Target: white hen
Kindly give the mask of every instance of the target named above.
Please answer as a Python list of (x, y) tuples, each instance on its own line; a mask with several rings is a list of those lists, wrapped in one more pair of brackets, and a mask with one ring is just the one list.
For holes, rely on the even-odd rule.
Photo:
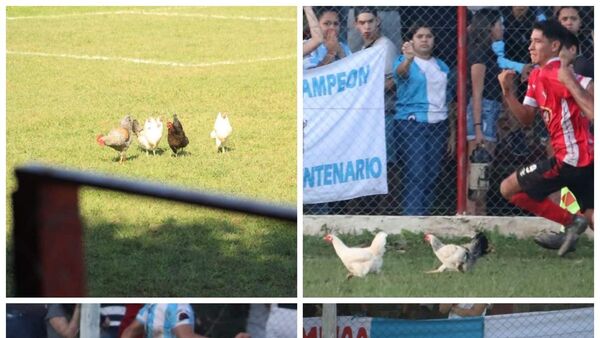
[(217, 153), (221, 149), (224, 153), (226, 150), (225, 143), (227, 139), (232, 133), (232, 127), (229, 120), (227, 113), (223, 113), (219, 112), (216, 119), (213, 130), (210, 134), (210, 137), (215, 139), (217, 149)]
[(145, 121), (143, 129), (139, 130), (138, 128), (134, 127), (134, 132), (136, 133), (140, 146), (147, 151), (146, 153), (148, 156), (148, 151), (152, 151), (155, 156), (155, 151), (162, 137), (163, 131), (163, 124), (160, 117), (157, 118), (151, 117)]
[(435, 273), (442, 272), (447, 270), (465, 272), (471, 269), (478, 258), (489, 252), (488, 241), (483, 233), (477, 233), (473, 238), (470, 243), (463, 245), (448, 244), (446, 245), (441, 242), (438, 238), (431, 234), (425, 234), (424, 239), (426, 241), (430, 244), (436, 256), (443, 264), (436, 270), (427, 271), (427, 273)]
[(349, 248), (336, 236), (332, 234), (328, 234), (323, 239), (332, 243), (336, 253), (349, 272), (347, 276), (347, 280), (354, 276), (363, 277), (370, 272), (380, 273), (383, 262), (383, 256), (385, 252), (386, 239), (387, 234), (383, 232), (379, 232), (372, 241), (370, 247), (364, 248)]

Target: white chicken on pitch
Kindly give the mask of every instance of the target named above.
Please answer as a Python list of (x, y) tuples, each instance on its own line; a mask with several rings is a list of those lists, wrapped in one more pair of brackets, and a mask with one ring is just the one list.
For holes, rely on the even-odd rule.
[(155, 151), (162, 137), (163, 131), (163, 125), (162, 121), (160, 117), (155, 118), (151, 117), (145, 120), (144, 127), (139, 126), (136, 119), (134, 122), (133, 131), (137, 135), (138, 141), (141, 147), (145, 150), (148, 156), (148, 151), (152, 151), (155, 156)]
[(427, 273), (435, 273), (442, 272), (447, 270), (465, 272), (471, 269), (478, 258), (486, 254), (490, 251), (487, 238), (483, 233), (477, 233), (472, 239), (470, 243), (464, 245), (444, 244), (436, 237), (432, 234), (425, 234), (424, 240), (430, 244), (436, 256), (443, 264), (436, 270), (427, 271)]
[(225, 143), (232, 132), (232, 127), (229, 120), (228, 113), (223, 113), (219, 112), (216, 119), (213, 130), (210, 134), (210, 137), (215, 139), (217, 150), (218, 153), (220, 149), (224, 153), (226, 150)]
[(385, 250), (386, 240), (387, 234), (383, 232), (379, 232), (375, 237), (369, 247), (361, 248), (348, 247), (336, 236), (332, 234), (328, 234), (324, 238), (325, 241), (332, 243), (336, 253), (349, 272), (347, 276), (347, 280), (354, 276), (359, 277), (363, 277), (370, 272), (379, 273), (382, 267)]

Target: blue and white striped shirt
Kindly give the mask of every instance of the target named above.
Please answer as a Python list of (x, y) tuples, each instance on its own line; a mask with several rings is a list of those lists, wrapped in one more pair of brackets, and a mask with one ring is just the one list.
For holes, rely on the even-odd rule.
[(176, 338), (172, 331), (177, 326), (186, 324), (191, 325), (193, 330), (194, 322), (194, 313), (192, 307), (188, 304), (146, 304), (137, 314), (136, 319), (144, 325), (146, 338)]
[[(448, 115), (447, 100), (449, 96), (447, 93), (447, 82), (449, 70), (448, 66), (441, 60), (433, 57), (427, 60), (415, 56), (409, 67), (407, 77), (401, 77), (394, 70), (394, 79), (397, 89), (395, 120), (414, 120), (418, 122), (435, 123), (445, 120)], [(393, 69), (396, 70), (400, 64), (404, 61), (405, 57), (401, 54), (394, 64)]]

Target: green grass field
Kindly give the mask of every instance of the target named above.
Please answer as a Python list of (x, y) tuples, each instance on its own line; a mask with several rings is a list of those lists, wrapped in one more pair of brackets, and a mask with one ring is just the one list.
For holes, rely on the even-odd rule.
[[(322, 236), (304, 236), (304, 296), (311, 297), (569, 297), (592, 297), (594, 277), (593, 268), (593, 242), (583, 238), (579, 241), (576, 252), (568, 254), (565, 258), (558, 257), (555, 251), (548, 251), (539, 247), (530, 240), (520, 240), (495, 233), (488, 234), (491, 244), (495, 247), (495, 251), (485, 256), (476, 264), (475, 269), (467, 273), (451, 272), (428, 274), (423, 272), (437, 268), (440, 264), (429, 245), (422, 240), (423, 235), (406, 232), (400, 235), (389, 235), (381, 274), (370, 274), (363, 278), (345, 279), (347, 271), (335, 253), (332, 245), (322, 240)], [(374, 236), (366, 232), (357, 236), (344, 235), (339, 237), (349, 246), (368, 246)], [(439, 238), (445, 243), (467, 243), (469, 238), (451, 239)]]
[[(17, 188), (13, 168), (32, 161), (216, 192), (295, 206), (296, 191), (296, 7), (169, 7), (163, 8), (85, 7), (7, 7), (7, 295), (13, 295), (11, 237), (12, 216), (10, 194)], [(85, 245), (89, 296), (215, 296), (296, 296), (296, 226), (278, 221), (86, 188), (80, 192), (80, 212), (85, 225)], [(128, 160), (122, 165), (116, 162), (117, 151), (96, 145), (95, 136), (116, 127), (123, 115), (130, 114), (139, 120), (158, 115), (170, 121), (173, 113), (177, 113), (190, 140), (186, 157), (173, 158), (167, 143), (165, 126), (159, 154), (147, 157), (135, 140), (127, 153)], [(219, 155), (209, 135), (218, 111), (228, 111), (234, 131), (229, 142), (230, 152)]]

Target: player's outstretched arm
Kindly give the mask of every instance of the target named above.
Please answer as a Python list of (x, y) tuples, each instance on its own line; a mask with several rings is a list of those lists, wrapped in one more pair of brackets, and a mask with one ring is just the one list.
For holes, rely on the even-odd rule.
[(509, 109), (517, 119), (520, 122), (525, 125), (530, 125), (533, 123), (535, 116), (535, 111), (533, 107), (522, 104), (517, 98), (514, 93), (514, 79), (516, 74), (514, 70), (503, 70), (498, 76), (499, 81), (502, 89), (504, 99), (507, 104)]

